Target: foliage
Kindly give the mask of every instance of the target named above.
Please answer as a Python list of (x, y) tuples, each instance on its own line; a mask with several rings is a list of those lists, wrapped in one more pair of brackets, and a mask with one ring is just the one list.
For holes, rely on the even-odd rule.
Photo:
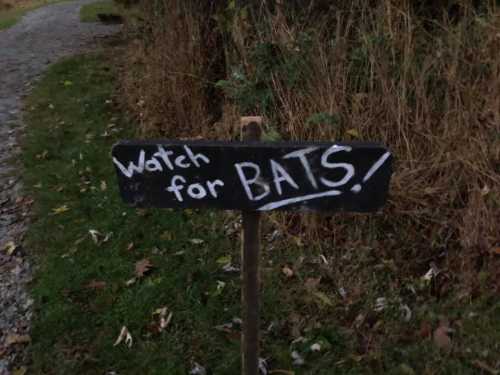
[[(180, 85), (174, 73), (196, 65), (198, 55), (186, 52), (181, 60), (169, 49), (158, 52), (163, 40), (154, 34), (163, 24), (156, 19), (151, 40), (139, 41), (139, 45), (155, 44), (147, 56), (156, 63), (144, 59), (144, 71), (138, 68), (136, 82), (144, 78), (154, 83), (154, 90), (142, 87), (141, 95), (172, 98), (175, 91), (195, 100), (184, 102), (181, 111), (166, 112), (166, 102), (148, 101), (140, 108), (142, 127), (147, 135), (159, 130), (172, 136), (234, 139), (238, 134), (237, 124), (241, 115), (252, 114), (265, 115), (268, 127), (277, 135), (274, 140), (375, 141), (387, 145), (397, 157), (388, 206), (379, 214), (368, 217), (357, 215), (319, 216), (272, 214), (268, 231), (282, 233), (285, 246), (307, 243), (322, 247), (325, 252), (368, 267), (371, 263), (355, 255), (367, 247), (376, 253), (380, 269), (390, 268), (386, 277), (353, 281), (361, 291), (377, 285), (378, 291), (391, 289), (395, 301), (403, 295), (408, 279), (419, 280), (433, 265), (444, 272), (436, 285), (430, 286), (429, 294), (412, 300), (412, 307), (436, 303), (442, 314), (447, 309), (458, 312), (459, 306), (444, 301), (463, 292), (474, 306), (490, 294), (483, 287), (490, 284), (497, 294), (499, 258), (492, 255), (499, 244), (500, 197), (495, 188), (498, 184), (500, 107), (498, 103), (500, 81), (498, 51), (500, 47), (498, 2), (438, 1), (377, 1), (266, 1), (248, 1), (243, 9), (228, 9), (217, 19), (227, 36), (225, 51), (228, 63), (228, 76), (217, 83), (227, 94), (223, 120), (214, 127), (191, 128), (206, 117), (198, 111), (203, 93), (196, 88), (205, 79), (200, 68)], [(392, 359), (399, 355), (430, 357), (435, 364), (442, 360), (417, 344), (401, 350), (392, 341), (387, 348)], [(333, 272), (340, 278), (349, 278), (349, 273), (361, 271), (344, 268)], [(390, 331), (404, 341), (404, 328), (395, 326)], [(377, 341), (377, 326), (369, 326), (369, 338)], [(138, 91), (128, 83), (125, 95), (133, 97)], [(450, 371), (455, 371), (459, 359), (449, 357)], [(340, 326), (352, 328), (354, 312)], [(365, 296), (356, 296), (352, 305), (363, 305)], [(196, 50), (197, 38), (182, 46)], [(187, 14), (170, 12), (170, 22)], [(190, 17), (194, 30), (201, 18)], [(370, 354), (380, 359), (377, 349), (369, 348)], [(356, 334), (364, 336), (366, 332), (360, 327)], [(161, 54), (164, 66), (155, 62)], [(178, 121), (181, 114), (190, 121)], [(433, 325), (440, 319), (433, 315)], [(145, 11), (146, 21), (152, 15)], [(408, 372), (403, 362), (400, 369)]]
[[(239, 328), (237, 318), (240, 313), (238, 274), (227, 274), (222, 267), (228, 264), (238, 267), (240, 218), (238, 214), (224, 215), (209, 211), (137, 210), (121, 204), (108, 150), (117, 139), (135, 137), (135, 127), (113, 106), (116, 99), (114, 62), (99, 56), (80, 56), (53, 66), (27, 99), (27, 127), (24, 145), (25, 185), (35, 200), (35, 217), (25, 246), (36, 256), (38, 265), (33, 288), (37, 312), (32, 337), (33, 373), (75, 374), (116, 373), (185, 374), (198, 362), (214, 375), (239, 373)], [(415, 231), (402, 231), (398, 222), (382, 218), (353, 217), (335, 218), (337, 229), (347, 240), (334, 238), (328, 245), (315, 246), (305, 240), (296, 218), (272, 216), (264, 222), (262, 265), (262, 356), (267, 359), (269, 371), (302, 374), (403, 373), (468, 373), (496, 367), (500, 348), (499, 301), (498, 254), (487, 255), (485, 261), (494, 268), (483, 267), (470, 285), (459, 284), (462, 275), (444, 266), (439, 254), (432, 260), (431, 269), (421, 253), (421, 246), (442, 246), (423, 231), (416, 242)], [(172, 312), (170, 323), (162, 330), (158, 320)], [(406, 244), (396, 252), (389, 252), (391, 243)], [(307, 125), (315, 132), (331, 125)], [(121, 332), (126, 339), (113, 346)], [(128, 348), (127, 333), (133, 342)], [(349, 225), (356, 218), (360, 225)]]

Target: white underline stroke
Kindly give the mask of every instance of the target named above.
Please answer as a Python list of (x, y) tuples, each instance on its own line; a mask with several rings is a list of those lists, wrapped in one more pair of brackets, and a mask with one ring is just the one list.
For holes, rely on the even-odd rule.
[(292, 204), (319, 198), (329, 196), (337, 196), (343, 193), (337, 190), (331, 190), (325, 192), (307, 195), (283, 200), (269, 203), (257, 209), (259, 211), (266, 211), (271, 210)]

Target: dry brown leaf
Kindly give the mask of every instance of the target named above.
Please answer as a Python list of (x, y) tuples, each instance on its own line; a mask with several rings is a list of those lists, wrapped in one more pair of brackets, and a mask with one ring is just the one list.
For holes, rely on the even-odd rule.
[(282, 273), (288, 278), (289, 278), (293, 277), (294, 273), (292, 269), (287, 265), (285, 265), (282, 269)]
[(492, 251), (493, 254), (500, 255), (500, 246), (493, 248)]
[(56, 215), (64, 213), (70, 210), (70, 208), (66, 205), (65, 205), (52, 209), (53, 214)]
[(429, 338), (431, 336), (432, 332), (432, 327), (430, 323), (426, 321), (425, 321), (421, 323), (421, 324), (419, 332), (419, 336), (423, 339)]
[(26, 344), (30, 342), (31, 342), (31, 337), (28, 335), (21, 335), (15, 334), (11, 334), (9, 335), (8, 335), (5, 341), (5, 345), (8, 346), (16, 344)]
[(135, 277), (131, 279), (130, 279), (125, 282), (125, 285), (128, 287), (132, 286), (137, 280)]
[(321, 277), (317, 277), (319, 278), (307, 278), (304, 284), (305, 289), (310, 292), (311, 292), (315, 291), (318, 287), (321, 281)]
[(451, 349), (452, 343), (451, 339), (448, 335), (449, 331), (449, 327), (441, 325), (440, 327), (439, 327), (434, 331), (433, 338), (435, 345), (441, 349), (445, 350), (447, 351)]
[(500, 370), (497, 370), (490, 366), (484, 362), (480, 360), (476, 360), (472, 362), (473, 365), (486, 372), (492, 375), (498, 375), (500, 374)]
[(135, 267), (135, 273), (138, 278), (141, 278), (145, 276), (153, 267), (153, 266), (149, 259), (146, 258), (136, 262)]
[(13, 370), (12, 375), (23, 375), (27, 374), (27, 368), (23, 366), (18, 368), (17, 368)]
[(173, 312), (169, 311), (167, 307), (161, 307), (163, 308), (156, 309), (154, 313), (153, 312), (153, 316), (157, 316), (159, 320), (157, 323), (155, 322), (152, 323), (151, 326), (154, 330), (155, 331), (159, 333), (165, 330), (168, 326), (173, 316)]
[(126, 326), (123, 326), (118, 337), (113, 346), (116, 346), (123, 342), (130, 348), (132, 347), (133, 343), (133, 339), (131, 335)]
[(105, 288), (106, 286), (106, 282), (102, 281), (93, 280), (87, 284), (86, 287), (86, 288), (96, 290), (101, 290)]
[(334, 305), (331, 299), (325, 293), (317, 291), (317, 292), (312, 293), (324, 304), (330, 306), (334, 306)]
[(9, 256), (13, 254), (17, 248), (17, 246), (12, 240), (5, 245), (4, 250)]

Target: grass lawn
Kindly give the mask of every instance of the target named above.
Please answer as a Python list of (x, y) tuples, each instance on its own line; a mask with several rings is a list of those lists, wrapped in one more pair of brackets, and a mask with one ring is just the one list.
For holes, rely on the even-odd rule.
[(119, 15), (121, 12), (120, 8), (111, 0), (104, 0), (100, 1), (96, 1), (95, 3), (88, 4), (83, 6), (80, 11), (80, 18), (82, 22), (98, 22), (99, 20), (97, 15), (100, 13), (107, 14), (112, 14)]
[(18, 22), (24, 14), (31, 10), (53, 3), (57, 2), (66, 1), (64, 0), (26, 0), (22, 1), (4, 0), (0, 0), (0, 30), (8, 28), (12, 26)]
[[(52, 66), (26, 101), (28, 127), (24, 141), (24, 180), (27, 191), (35, 200), (34, 217), (25, 245), (36, 259), (37, 268), (32, 290), (36, 303), (36, 314), (30, 347), (33, 360), (30, 374), (187, 374), (197, 362), (214, 375), (232, 375), (240, 373), (239, 332), (237, 325), (215, 328), (240, 316), (240, 283), (238, 274), (224, 272), (223, 267), (229, 263), (237, 266), (239, 257), (238, 217), (210, 211), (141, 210), (125, 207), (119, 199), (110, 153), (111, 145), (119, 139), (134, 137), (134, 127), (112, 103), (116, 94), (114, 64), (101, 54), (72, 58)], [(489, 293), (490, 285), (484, 285), (479, 297), (450, 296), (445, 299), (432, 294), (432, 285), (419, 278), (398, 279), (389, 259), (380, 259), (372, 248), (348, 250), (313, 249), (303, 244), (285, 246), (265, 236), (262, 260), (263, 304), (262, 319), (262, 357), (267, 358), (270, 374), (350, 374), (371, 373), (412, 374), (464, 374), (496, 371), (500, 366), (500, 301)], [(124, 343), (113, 345), (124, 325), (134, 339), (130, 348)], [(171, 321), (165, 329), (161, 329), (161, 316), (167, 321), (171, 311)]]

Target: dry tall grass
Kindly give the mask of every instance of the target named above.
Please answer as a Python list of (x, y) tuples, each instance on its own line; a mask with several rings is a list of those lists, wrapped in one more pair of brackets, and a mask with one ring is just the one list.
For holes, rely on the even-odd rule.
[(142, 133), (146, 136), (158, 135), (187, 137), (194, 136), (203, 136), (209, 119), (209, 113), (204, 96), (204, 87), (203, 66), (204, 58), (200, 43), (200, 25), (188, 3), (180, 0), (157, 2), (144, 1), (141, 6), (144, 13), (148, 18), (142, 33), (142, 38), (136, 38), (131, 42), (129, 52), (126, 57), (128, 67), (123, 80), (128, 104), (139, 117)]
[[(299, 87), (287, 85), (279, 75), (272, 75), (269, 81), (275, 100), (272, 110), (274, 126), (284, 139), (305, 140), (376, 140), (390, 147), (397, 160), (388, 206), (381, 214), (369, 217), (354, 215), (332, 217), (276, 215), (272, 218), (290, 234), (307, 234), (334, 248), (349, 248), (377, 242), (381, 257), (392, 257), (404, 268), (410, 259), (419, 272), (432, 260), (439, 259), (443, 267), (452, 267), (456, 270), (477, 270), (484, 266), (498, 267), (498, 260), (483, 261), (492, 257), (491, 250), (500, 243), (500, 30), (500, 11), (493, 0), (479, 12), (466, 1), (458, 2), (459, 16), (451, 20), (445, 12), (430, 21), (417, 14), (414, 4), (407, 0), (353, 1), (346, 2), (331, 16), (298, 23), (285, 14), (278, 3), (273, 12), (262, 12), (259, 18), (261, 32), (258, 39), (244, 21), (233, 26), (233, 43), (246, 74), (251, 78), (256, 68), (246, 53), (259, 43), (270, 42), (282, 51), (294, 51), (301, 34), (308, 33), (310, 44), (307, 59), (307, 73), (302, 76)], [(139, 90), (128, 90), (141, 117), (144, 131), (148, 132), (160, 130), (167, 135), (233, 138), (237, 115), (236, 103), (228, 101), (226, 119), (216, 128), (206, 129), (207, 108), (203, 104), (199, 64), (198, 27), (190, 14), (176, 1), (168, 1), (164, 27), (155, 27), (147, 41), (137, 42), (144, 60), (144, 71), (135, 82)], [(327, 113), (339, 119), (337, 124), (313, 124), (308, 120), (317, 113)]]

